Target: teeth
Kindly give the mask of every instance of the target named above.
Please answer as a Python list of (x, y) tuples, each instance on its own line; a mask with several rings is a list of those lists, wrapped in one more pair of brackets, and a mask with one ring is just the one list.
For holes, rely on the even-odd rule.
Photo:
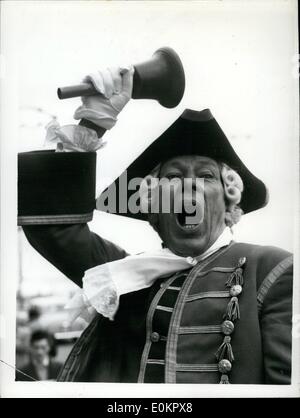
[(198, 225), (194, 224), (188, 224), (190, 225), (185, 225), (185, 228), (188, 229), (193, 229)]

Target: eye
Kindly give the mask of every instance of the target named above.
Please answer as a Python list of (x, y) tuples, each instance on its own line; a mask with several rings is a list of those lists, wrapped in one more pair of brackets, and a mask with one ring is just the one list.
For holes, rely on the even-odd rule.
[(166, 175), (165, 174), (165, 178), (167, 178), (169, 180), (177, 179), (181, 180), (182, 177), (181, 174), (171, 173)]
[(201, 178), (208, 179), (213, 179), (214, 177), (212, 173), (208, 172), (204, 173), (202, 173), (198, 176)]

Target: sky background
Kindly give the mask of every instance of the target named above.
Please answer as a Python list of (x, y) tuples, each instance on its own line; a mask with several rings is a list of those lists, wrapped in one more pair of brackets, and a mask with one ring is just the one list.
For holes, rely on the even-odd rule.
[[(117, 125), (105, 135), (108, 145), (97, 154), (97, 195), (126, 168), (129, 163), (158, 136), (187, 108), (198, 110), (209, 108), (228, 137), (238, 154), (253, 173), (265, 182), (270, 192), (270, 202), (266, 208), (245, 216), (235, 228), (235, 240), (260, 244), (275, 245), (292, 251), (294, 242), (297, 175), (297, 96), (294, 63), (297, 41), (295, 27), (295, 1), (244, 1), (229, 1), (171, 2), (165, 1), (136, 2), (52, 1), (33, 2), (27, 1), (7, 2), (7, 27), (6, 36), (10, 38), (10, 54), (16, 65), (14, 77), (14, 91), (18, 110), (16, 114), (18, 130), (17, 150), (22, 151), (44, 148), (45, 127), (52, 115), (56, 115), (61, 124), (77, 123), (71, 118), (81, 99), (57, 100), (56, 87), (78, 83), (89, 72), (109, 66), (137, 63), (148, 59), (161, 46), (171, 46), (181, 58), (186, 74), (186, 90), (180, 106), (167, 110), (154, 101), (132, 100), (120, 115)], [(150, 226), (145, 223), (96, 211), (91, 229), (134, 253), (160, 247), (160, 240)], [(46, 288), (60, 282), (62, 276), (35, 252), (20, 234), (23, 271), (28, 290)]]

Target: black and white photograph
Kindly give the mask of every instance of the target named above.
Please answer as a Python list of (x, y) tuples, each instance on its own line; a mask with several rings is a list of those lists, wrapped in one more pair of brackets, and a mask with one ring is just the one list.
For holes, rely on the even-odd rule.
[[(265, 397), (299, 397), (300, 367), (299, 196), (299, 85), (298, 4), (295, 0), (87, 1), (1, 1), (0, 97), (1, 145), (0, 397), (186, 398)], [(109, 412), (124, 412), (116, 404)]]

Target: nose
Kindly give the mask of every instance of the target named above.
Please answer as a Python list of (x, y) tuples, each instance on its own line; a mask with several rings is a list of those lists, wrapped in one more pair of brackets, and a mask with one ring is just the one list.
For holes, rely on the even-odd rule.
[(195, 192), (197, 191), (197, 185), (196, 180), (197, 182), (196, 178), (192, 178), (192, 191)]
[(194, 167), (194, 165), (192, 161), (185, 167), (184, 177), (190, 179), (193, 183), (193, 188), (196, 187), (195, 185), (197, 177), (197, 174), (196, 167)]
[(184, 182), (184, 190), (190, 190), (194, 193), (199, 192), (202, 190), (201, 184), (199, 183), (200, 179), (195, 177), (191, 177), (186, 179), (189, 179), (185, 181)]

